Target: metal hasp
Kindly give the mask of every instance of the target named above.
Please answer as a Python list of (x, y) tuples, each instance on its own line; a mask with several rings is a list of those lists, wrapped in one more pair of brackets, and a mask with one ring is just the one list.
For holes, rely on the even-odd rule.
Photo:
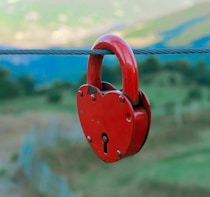
[(77, 105), (79, 118), (85, 135), (88, 142), (95, 153), (105, 162), (115, 162), (125, 157), (130, 156), (138, 152), (144, 144), (147, 138), (149, 132), (151, 120), (151, 111), (149, 102), (146, 95), (139, 89), (138, 67), (133, 52), (127, 43), (119, 37), (114, 35), (104, 35), (95, 42), (92, 49), (101, 49), (110, 50), (118, 57), (122, 72), (122, 90), (117, 90), (113, 85), (106, 82), (102, 82), (101, 76), (102, 72), (102, 65), (103, 55), (90, 55), (88, 61), (87, 82), (79, 88), (77, 96)]

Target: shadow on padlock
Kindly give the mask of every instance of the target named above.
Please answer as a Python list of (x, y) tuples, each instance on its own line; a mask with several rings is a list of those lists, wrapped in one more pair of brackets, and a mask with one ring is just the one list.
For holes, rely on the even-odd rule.
[(149, 102), (146, 95), (141, 90), (139, 91), (138, 67), (132, 50), (126, 42), (117, 36), (113, 35), (104, 35), (95, 42), (92, 49), (102, 49), (111, 50), (117, 57), (120, 63), (122, 74), (122, 90), (118, 90), (111, 84), (107, 82), (102, 82), (101, 78), (103, 55), (90, 55), (88, 61), (87, 82), (79, 88), (77, 95), (77, 103), (78, 113), (82, 128), (88, 142), (95, 153), (105, 162), (115, 162), (125, 157), (130, 156), (138, 152), (144, 144), (147, 138), (149, 132), (151, 120), (151, 111)]

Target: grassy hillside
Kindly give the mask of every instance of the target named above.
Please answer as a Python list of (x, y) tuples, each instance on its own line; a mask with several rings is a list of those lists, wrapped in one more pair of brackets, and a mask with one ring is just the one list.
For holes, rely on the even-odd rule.
[[(188, 45), (194, 40), (199, 38), (203, 36), (207, 36), (210, 35), (210, 30), (209, 26), (210, 22), (210, 18), (193, 26), (184, 31), (181, 35), (171, 40), (168, 44), (172, 46), (181, 45)], [(210, 9), (210, 5), (209, 3), (209, 8), (207, 9)], [(210, 47), (210, 44), (209, 45)]]
[(130, 196), (134, 197), (141, 196), (172, 196), (176, 197), (187, 196), (191, 197), (202, 196), (210, 196), (209, 183), (210, 181), (209, 154), (210, 147), (209, 142), (210, 135), (209, 128), (209, 111), (205, 110), (199, 111), (195, 114), (188, 114), (183, 117), (183, 123), (182, 127), (177, 127), (172, 116), (167, 116), (160, 118), (153, 118), (152, 126), (149, 138), (145, 146), (142, 151), (133, 157), (127, 158), (117, 163), (111, 164), (104, 163), (97, 158), (86, 144), (72, 144), (67, 142), (63, 142), (59, 145), (53, 148), (46, 148), (41, 150), (40, 155), (51, 166), (54, 171), (67, 177), (70, 185), (77, 192), (79, 196), (85, 197), (104, 196), (118, 196), (125, 197)]
[[(207, 12), (209, 4), (205, 3), (198, 5), (197, 4), (192, 8), (186, 10), (190, 5), (194, 5), (195, 1), (190, 1), (189, 0), (189, 5), (181, 0), (177, 0), (176, 2), (164, 0), (158, 1), (153, 0), (143, 1), (134, 0), (130, 1), (122, 1), (114, 0), (101, 1), (91, 0), (87, 1), (83, 0), (79, 1), (68, 0), (53, 1), (29, 0), (2, 0), (0, 3), (0, 18), (1, 24), (0, 41), (0, 45), (7, 45), (29, 47), (52, 46), (62, 46), (92, 44), (92, 40), (105, 33), (119, 31), (129, 38), (144, 37), (154, 33), (155, 39), (152, 41), (156, 41), (156, 34), (160, 31), (173, 27), (191, 18), (199, 16)], [(169, 15), (156, 20), (151, 19), (169, 14)], [(170, 14), (178, 10), (182, 10), (174, 14)], [(131, 25), (137, 21), (137, 25), (133, 25)], [(149, 22), (143, 23), (148, 20), (152, 20)], [(125, 28), (125, 32), (120, 31)]]
[[(205, 2), (207, 3), (202, 3), (190, 8), (175, 12), (167, 16), (164, 16), (150, 21), (146, 23), (137, 23), (132, 27), (130, 27), (122, 32), (122, 34), (131, 44), (135, 43), (136, 47), (142, 43), (142, 45), (146, 45), (149, 43), (144, 43), (143, 41), (144, 39), (149, 41), (151, 38), (151, 42), (148, 44), (152, 44), (155, 42), (160, 41), (163, 39), (160, 33), (174, 28), (179, 25), (188, 21), (189, 20), (203, 16), (204, 16), (209, 13), (210, 6), (210, 2)], [(169, 45), (173, 46), (182, 45), (186, 45), (188, 44), (195, 39), (210, 34), (209, 29), (207, 23), (208, 25), (209, 18), (207, 21), (201, 22), (196, 25), (194, 25), (188, 29), (183, 33), (179, 36), (173, 38), (169, 44)]]

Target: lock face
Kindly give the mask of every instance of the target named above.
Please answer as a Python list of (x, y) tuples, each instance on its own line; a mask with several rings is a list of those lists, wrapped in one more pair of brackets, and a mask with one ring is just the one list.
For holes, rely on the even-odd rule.
[(138, 90), (138, 73), (136, 61), (132, 51), (128, 45), (119, 37), (112, 35), (105, 35), (97, 40), (92, 49), (108, 49), (113, 51), (118, 57), (122, 70), (122, 74), (123, 86), (122, 91), (116, 90), (114, 86), (106, 82), (101, 82), (101, 69), (103, 56), (99, 55), (90, 55), (89, 58), (88, 63), (87, 84), (82, 85), (78, 90), (77, 99), (78, 114), (86, 139), (95, 153), (105, 162), (114, 162), (136, 153), (140, 150), (147, 138), (149, 130), (151, 118), (150, 104), (146, 96), (143, 92)]

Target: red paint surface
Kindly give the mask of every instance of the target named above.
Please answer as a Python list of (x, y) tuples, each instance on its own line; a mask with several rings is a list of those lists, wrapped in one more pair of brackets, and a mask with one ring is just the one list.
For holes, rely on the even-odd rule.
[(144, 144), (148, 135), (151, 121), (151, 113), (149, 101), (144, 93), (138, 90), (138, 71), (136, 61), (132, 51), (128, 45), (119, 37), (112, 35), (105, 35), (97, 40), (92, 49), (107, 49), (112, 51), (118, 56), (122, 71), (123, 87), (122, 91), (117, 90), (112, 86), (110, 84), (101, 82), (101, 71), (103, 56), (99, 55), (90, 55), (88, 63), (87, 83), (79, 88), (77, 96), (77, 101), (78, 113), (83, 130), (87, 140), (94, 152), (105, 162), (115, 162), (125, 157), (130, 156), (138, 152)]

